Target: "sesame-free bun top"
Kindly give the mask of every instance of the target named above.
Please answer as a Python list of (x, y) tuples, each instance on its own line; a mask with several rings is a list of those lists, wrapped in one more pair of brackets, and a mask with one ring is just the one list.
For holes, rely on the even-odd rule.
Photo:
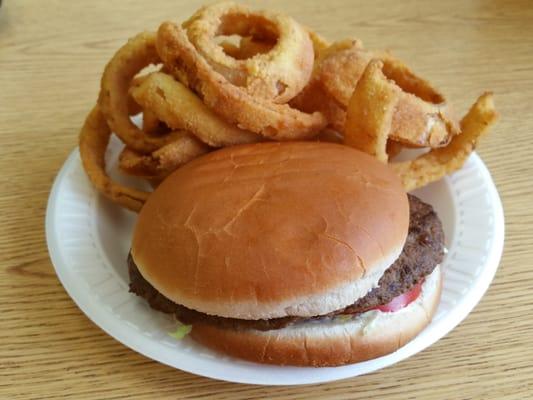
[(383, 273), (400, 254), (407, 236), (409, 217), (407, 197), (398, 178), (391, 169), (366, 154), (339, 144), (312, 142), (287, 142), (283, 143), (265, 143), (230, 147), (210, 153), (189, 163), (172, 174), (155, 190), (141, 210), (133, 237), (131, 254), (140, 272), (159, 292), (174, 302), (207, 314), (244, 319), (266, 319), (290, 315), (309, 316), (324, 314), (350, 305), (376, 286)]

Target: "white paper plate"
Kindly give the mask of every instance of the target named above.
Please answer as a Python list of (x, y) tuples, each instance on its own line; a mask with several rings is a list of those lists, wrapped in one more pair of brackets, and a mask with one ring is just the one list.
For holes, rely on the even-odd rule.
[[(197, 344), (189, 338), (177, 342), (166, 334), (176, 326), (169, 316), (150, 309), (143, 300), (128, 292), (127, 258), (135, 215), (112, 204), (97, 194), (85, 176), (77, 149), (69, 157), (56, 178), (49, 200), (46, 218), (46, 232), (49, 250), (56, 272), (67, 292), (88, 317), (111, 336), (141, 354), (168, 365), (196, 374), (222, 380), (253, 384), (278, 385), (310, 384), (357, 376), (389, 366), (426, 348), (450, 331), (473, 309), (489, 286), (500, 260), (504, 237), (503, 213), (500, 200), (489, 173), (479, 157), (473, 154), (463, 169), (450, 177), (424, 188), (415, 194), (434, 206), (443, 222), (449, 251), (443, 263), (444, 281), (442, 300), (432, 323), (412, 341), (394, 353), (374, 360), (341, 367), (325, 368), (277, 367), (246, 362), (213, 352)], [(109, 153), (109, 165), (114, 166), (121, 146), (117, 140), (112, 140)]]

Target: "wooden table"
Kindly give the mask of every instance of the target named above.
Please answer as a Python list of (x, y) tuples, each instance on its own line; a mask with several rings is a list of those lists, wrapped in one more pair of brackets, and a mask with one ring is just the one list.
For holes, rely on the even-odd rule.
[(332, 40), (350, 36), (361, 38), (368, 48), (389, 48), (445, 92), (462, 113), (483, 90), (493, 89), (502, 119), (477, 150), (489, 167), (502, 197), (506, 219), (506, 244), (502, 263), (491, 288), (472, 314), (451, 333), (427, 350), (395, 366), (370, 375), (322, 385), (302, 387), (258, 387), (220, 382), (184, 373), (145, 358), (112, 339), (86, 318), (64, 291), (55, 274), (47, 252), (44, 230), (46, 200), (55, 175), (76, 144), (78, 131), (85, 116), (96, 100), (102, 68), (114, 51), (129, 37), (144, 29), (155, 29), (163, 19), (185, 19), (200, 5), (202, 1), (112, 1), (4, 0), (0, 13), (0, 179), (4, 188), (0, 195), (0, 399), (123, 398), (291, 398), (492, 399), (523, 399), (533, 397), (533, 267), (532, 165), (533, 161), (533, 8), (528, 1), (415, 2), (330, 0), (326, 1), (270, 1), (267, 5), (295, 16)]

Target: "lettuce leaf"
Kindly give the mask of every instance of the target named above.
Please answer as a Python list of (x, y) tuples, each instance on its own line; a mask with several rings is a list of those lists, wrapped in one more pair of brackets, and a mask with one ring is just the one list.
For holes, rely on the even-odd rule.
[(192, 329), (192, 325), (179, 324), (175, 332), (168, 332), (169, 336), (173, 337), (174, 339), (181, 340), (186, 336), (189, 334)]

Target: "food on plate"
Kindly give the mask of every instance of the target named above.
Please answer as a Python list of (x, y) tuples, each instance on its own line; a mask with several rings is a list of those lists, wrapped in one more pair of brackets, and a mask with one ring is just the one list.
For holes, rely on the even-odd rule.
[(179, 80), (185, 83), (199, 94), (205, 104), (231, 123), (245, 130), (260, 134), (268, 138), (282, 140), (289, 140), (304, 139), (314, 137), (326, 125), (326, 121), (322, 114), (318, 113), (308, 114), (295, 109), (286, 104), (277, 104), (269, 100), (251, 96), (242, 88), (233, 84), (212, 68), (190, 42), (184, 29), (171, 22), (165, 22), (159, 28), (157, 38), (157, 48), (162, 59), (169, 71)]
[[(189, 42), (212, 69), (224, 77), (229, 83), (242, 88), (253, 97), (270, 100), (276, 103), (285, 103), (296, 95), (306, 84), (312, 71), (314, 56), (313, 45), (306, 29), (289, 16), (265, 11), (252, 11), (245, 6), (229, 2), (222, 2), (202, 7), (188, 20), (183, 23)], [(225, 53), (223, 49), (214, 39), (218, 36), (229, 36), (238, 35), (244, 37), (275, 43), (267, 52), (255, 54), (251, 57), (237, 59)], [(246, 38), (240, 46), (246, 48)]]
[[(443, 94), (386, 51), (365, 49), (359, 39), (348, 39), (330, 43), (318, 34), (290, 17), (266, 11), (253, 11), (241, 5), (225, 2), (203, 7), (183, 23), (163, 22), (155, 32), (144, 32), (136, 35), (117, 51), (105, 67), (96, 111), (98, 123), (103, 129), (82, 129), (83, 152), (84, 164), (96, 188), (109, 198), (130, 209), (139, 210), (149, 193), (124, 195), (124, 187), (108, 180), (103, 161), (103, 133), (110, 129), (125, 145), (119, 159), (120, 172), (147, 180), (151, 185), (156, 185), (175, 170), (197, 157), (221, 147), (264, 141), (310, 141), (343, 143), (367, 153), (390, 165), (399, 175), (407, 191), (424, 186), (461, 167), (480, 136), (496, 119), (492, 97), (482, 97), (460, 124)], [(391, 158), (408, 148), (426, 149), (429, 153), (414, 160), (397, 164)], [(142, 123), (134, 123), (131, 115), (142, 114)]]
[(85, 170), (90, 180), (97, 190), (112, 201), (128, 209), (138, 212), (149, 197), (150, 193), (125, 186), (115, 182), (109, 177), (106, 171), (105, 158), (105, 153), (110, 139), (111, 131), (103, 115), (98, 106), (95, 106), (86, 119), (80, 133), (79, 142), (79, 146), (80, 156)]
[[(357, 38), (332, 43), (288, 16), (250, 9), (233, 3), (218, 3), (204, 7), (183, 23), (163, 22), (156, 32), (140, 32), (117, 51), (105, 67), (97, 105), (90, 111), (80, 132), (80, 155), (86, 173), (97, 190), (116, 204), (139, 213), (128, 260), (131, 292), (143, 297), (156, 310), (175, 315), (181, 324), (171, 336), (179, 340), (187, 335), (206, 346), (237, 357), (262, 363), (310, 366), (335, 366), (371, 359), (391, 353), (412, 339), (430, 322), (440, 298), (441, 280), (440, 264), (444, 256), (444, 236), (441, 223), (432, 207), (406, 191), (420, 188), (460, 168), (497, 117), (491, 92), (481, 96), (459, 123), (444, 95), (389, 53), (365, 48)], [(123, 144), (117, 165), (121, 172), (146, 180), (155, 190), (148, 193), (112, 180), (106, 170), (105, 152), (114, 132)], [(399, 162), (391, 159), (409, 147), (427, 150), (415, 159)]]
[(192, 326), (191, 338), (207, 346), (231, 355), (262, 363), (322, 366), (340, 365), (375, 358), (394, 351), (410, 340), (429, 323), (439, 301), (441, 280), (439, 265), (443, 258), (444, 237), (441, 224), (431, 206), (405, 193), (399, 179), (390, 168), (368, 155), (340, 144), (313, 142), (285, 142), (281, 143), (261, 143), (229, 147), (205, 155), (183, 166), (164, 180), (149, 198), (140, 213), (134, 232), (129, 263), (131, 291), (145, 298), (153, 308), (175, 315), (181, 322)]
[(450, 144), (443, 148), (433, 149), (429, 152), (420, 156), (416, 159), (392, 164), (393, 169), (401, 177), (404, 186), (406, 190), (412, 190), (421, 187), (438, 180), (447, 175), (461, 168), (468, 157), (475, 148), (478, 138), (487, 133), (490, 126), (494, 124), (498, 116), (495, 110), (492, 93), (485, 93), (480, 97), (461, 121), (461, 134), (454, 136)]
[(130, 92), (135, 101), (145, 109), (149, 109), (162, 121), (169, 127), (173, 129), (185, 129), (210, 146), (217, 147), (256, 142), (262, 139), (259, 135), (245, 131), (227, 122), (206, 106), (192, 91), (169, 75), (161, 72), (153, 72), (140, 85), (131, 87)]
[(372, 154), (382, 161), (387, 161), (385, 145), (388, 138), (415, 147), (443, 147), (460, 131), (442, 95), (437, 92), (425, 81), (417, 77), (402, 63), (390, 57), (382, 58), (369, 63), (356, 85), (348, 105), (344, 134), (347, 145), (366, 151), (373, 149)]
[(100, 109), (112, 131), (125, 143), (132, 149), (142, 153), (149, 153), (168, 143), (173, 140), (174, 135), (152, 136), (146, 134), (131, 121), (130, 116), (131, 108), (128, 93), (132, 79), (144, 68), (150, 65), (159, 63), (159, 58), (155, 46), (155, 34), (144, 31), (128, 41), (126, 45), (119, 49), (107, 65), (102, 76), (101, 87), (98, 103)]
[[(371, 103), (376, 100), (373, 93), (374, 85), (381, 86), (381, 90), (387, 88), (391, 95), (399, 89), (399, 99), (391, 107), (394, 111), (390, 134), (391, 138), (409, 147), (440, 147), (446, 144), (457, 131), (458, 126), (449, 105), (445, 103), (443, 96), (428, 83), (410, 71), (408, 67), (387, 53), (366, 50), (357, 38), (337, 41), (321, 52), (316, 61), (312, 76), (308, 85), (291, 103), (297, 108), (307, 112), (320, 111), (326, 116), (330, 125), (335, 129), (343, 131), (348, 129), (357, 131), (351, 135), (357, 138), (358, 131), (362, 129), (359, 125), (364, 124), (362, 104), (379, 111), (379, 106)], [(382, 61), (387, 77), (380, 75), (373, 69), (374, 75), (367, 74), (358, 91), (358, 95), (353, 101), (357, 103), (349, 107), (350, 100), (358, 83), (369, 63), (372, 59)], [(350, 120), (346, 122), (346, 109), (350, 109)], [(388, 86), (384, 84), (390, 80), (394, 81)]]
[[(402, 108), (402, 88), (384, 76), (385, 64), (378, 60), (373, 60), (368, 66), (358, 83), (351, 99), (345, 127), (344, 138), (345, 143), (375, 157), (379, 161), (387, 162), (391, 151), (391, 138), (398, 140), (398, 136), (391, 136), (395, 128), (395, 119), (410, 121), (400, 123), (406, 126), (416, 123), (417, 115), (412, 115), (408, 118), (404, 116), (400, 118), (396, 117)], [(434, 148), (413, 160), (390, 164), (402, 179), (406, 190), (413, 190), (440, 179), (450, 173), (460, 169), (475, 146), (477, 141), (497, 119), (492, 93), (486, 93), (480, 97), (460, 123), (460, 127), (445, 147)], [(434, 129), (440, 124), (442, 134), (452, 123), (441, 115), (428, 113), (425, 117), (427, 121), (426, 136), (431, 137)], [(389, 71), (390, 76), (396, 74), (393, 69)], [(403, 68), (400, 63), (393, 68)], [(418, 112), (418, 118), (423, 115)]]

